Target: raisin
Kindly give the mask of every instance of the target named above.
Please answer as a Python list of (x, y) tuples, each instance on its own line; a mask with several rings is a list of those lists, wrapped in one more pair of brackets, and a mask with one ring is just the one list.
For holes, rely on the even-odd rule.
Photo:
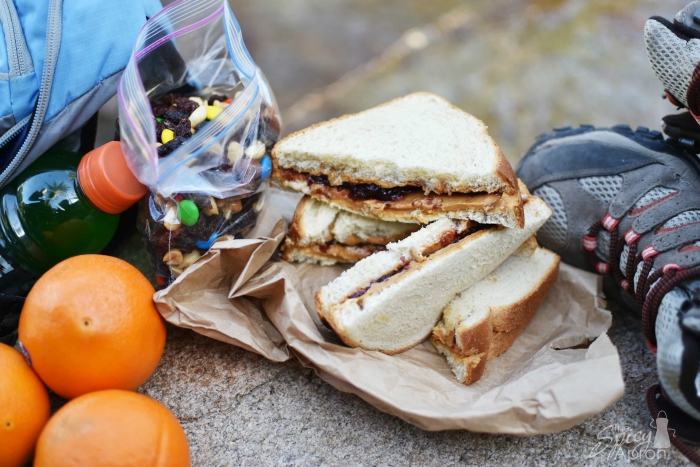
[(164, 119), (161, 123), (163, 123), (165, 129), (166, 128), (171, 130), (174, 132), (176, 128), (176, 127), (175, 123), (172, 122)]
[(161, 99), (164, 104), (169, 107), (173, 105), (176, 99), (180, 97), (180, 95), (175, 93), (171, 93), (164, 95)]
[(184, 119), (188, 119), (189, 115), (183, 112), (182, 112), (175, 110), (169, 110), (164, 113), (164, 118), (173, 122), (174, 123), (179, 122), (179, 121)]
[(157, 102), (152, 105), (152, 109), (154, 117), (161, 117), (164, 115), (168, 108), (166, 105), (161, 102)]
[(223, 102), (229, 98), (225, 95), (219, 95), (213, 94), (215, 95), (210, 96), (207, 102), (208, 102), (208, 105), (213, 105), (216, 100)]
[(192, 136), (191, 129), (191, 124), (189, 119), (185, 118), (179, 121), (176, 126), (174, 132), (175, 136), (189, 138)]
[(156, 134), (156, 138), (159, 142), (161, 140), (161, 136), (162, 132), (166, 127), (164, 121), (158, 121), (154, 119), (155, 123)]
[(184, 143), (188, 139), (184, 137), (177, 136), (167, 143), (162, 145), (157, 148), (157, 152), (159, 157), (164, 157), (168, 155), (174, 151), (178, 147)]
[(175, 103), (179, 111), (185, 113), (189, 116), (199, 105), (195, 102), (187, 98), (182, 97), (175, 99)]

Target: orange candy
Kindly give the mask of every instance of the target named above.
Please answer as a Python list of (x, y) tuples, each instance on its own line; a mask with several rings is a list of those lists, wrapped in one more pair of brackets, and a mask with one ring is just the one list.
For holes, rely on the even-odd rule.
[(181, 467), (190, 467), (190, 455), (186, 434), (173, 414), (161, 404), (145, 396), (133, 392), (117, 390), (106, 390), (84, 395), (70, 401), (55, 414), (46, 426), (39, 439), (37, 445), (34, 467)]
[(10, 346), (0, 343), (0, 467), (23, 467), (30, 458), (37, 440), (50, 415), (50, 407), (48, 393), (44, 385), (26, 362), (23, 356)]
[(19, 338), (30, 356), (32, 367), (44, 382), (59, 395), (65, 398), (73, 398), (89, 392), (107, 389), (119, 389), (134, 390), (146, 381), (154, 371), (163, 353), (166, 335), (165, 325), (152, 300), (154, 289), (145, 277), (134, 267), (120, 259), (99, 255), (83, 255), (70, 258), (58, 264), (42, 276), (29, 293), (20, 318)]

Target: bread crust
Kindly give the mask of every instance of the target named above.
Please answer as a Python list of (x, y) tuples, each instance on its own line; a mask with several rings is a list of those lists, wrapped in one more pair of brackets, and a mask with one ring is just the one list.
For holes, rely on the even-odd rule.
[[(408, 230), (406, 234), (399, 234), (384, 236), (370, 236), (364, 240), (357, 235), (352, 235), (345, 239), (344, 243), (336, 242), (332, 233), (321, 241), (309, 242), (308, 234), (303, 227), (303, 217), (309, 215), (306, 211), (307, 205), (314, 200), (305, 195), (299, 202), (289, 227), (288, 235), (281, 247), (281, 255), (284, 260), (291, 262), (307, 262), (328, 265), (339, 263), (353, 263), (385, 248), (381, 248), (389, 243), (401, 240), (413, 232)], [(333, 230), (334, 220), (329, 230)]]
[[(273, 169), (272, 174), (273, 178), (278, 177), (281, 169), (293, 169), (294, 167), (280, 167), (278, 152), (281, 145), (288, 140), (305, 134), (317, 128), (363, 114), (377, 108), (385, 107), (416, 95), (425, 95), (442, 101), (455, 110), (468, 115), (482, 123), (483, 133), (494, 147), (496, 156), (496, 173), (502, 181), (501, 187), (489, 190), (485, 187), (464, 186), (460, 187), (453, 186), (443, 183), (430, 183), (431, 189), (438, 194), (448, 194), (452, 192), (468, 193), (473, 192), (501, 192), (512, 194), (518, 194), (518, 182), (512, 167), (492, 137), (488, 134), (486, 125), (482, 121), (454, 105), (442, 97), (433, 93), (423, 91), (396, 98), (379, 105), (354, 114), (349, 114), (322, 122), (317, 123), (288, 135), (277, 143), (273, 148), (271, 155)], [(328, 167), (324, 167), (311, 173), (311, 175), (328, 175), (333, 184), (339, 185), (343, 182), (358, 184), (376, 184), (385, 188), (398, 186), (385, 181), (375, 179), (357, 178), (348, 173)], [(419, 186), (426, 189), (429, 184), (424, 180), (415, 180), (405, 185)]]
[[(410, 284), (415, 287), (409, 291), (415, 295), (414, 299), (420, 301), (421, 294), (429, 293), (428, 283), (432, 280), (447, 280), (452, 269), (469, 263), (469, 255), (478, 254), (476, 247), (493, 249), (502, 244), (498, 261), (491, 269), (486, 263), (476, 265), (480, 278), (484, 277), (532, 235), (551, 216), (551, 211), (541, 199), (532, 196), (527, 203), (528, 223), (525, 231), (519, 233), (518, 229), (507, 229), (497, 226), (475, 232), (456, 242), (449, 244), (425, 258), (420, 251), (416, 254), (409, 244), (401, 245), (402, 254), (397, 251), (387, 254), (387, 261), (377, 263), (377, 271), (363, 277), (357, 270), (357, 278), (344, 281), (338, 290), (332, 291), (328, 285), (316, 292), (314, 299), (317, 312), (348, 346), (374, 350), (373, 346), (382, 347), (375, 349), (391, 355), (415, 346), (429, 336), (436, 323), (440, 320), (441, 312), (456, 295), (468, 286), (461, 280), (452, 284), (446, 284), (446, 288), (438, 287), (437, 296), (441, 303), (436, 307), (434, 302), (426, 304), (430, 317), (424, 312), (419, 312), (421, 324), (412, 328), (410, 335), (404, 333), (392, 344), (380, 338), (365, 339), (363, 331), (356, 332), (352, 319), (364, 315), (368, 296), (376, 306), (371, 317), (363, 322), (376, 322), (382, 328), (381, 316), (375, 313), (385, 312), (398, 320), (397, 312), (413, 313), (405, 303), (399, 302), (394, 306), (385, 299), (374, 299), (377, 295), (381, 296), (385, 292), (395, 300), (402, 289), (391, 285)], [(455, 229), (455, 222), (442, 219), (439, 231), (431, 232), (430, 241), (440, 242), (440, 232)], [(429, 271), (423, 283), (417, 281), (425, 267)], [(357, 288), (366, 287), (362, 294), (356, 294)], [(461, 255), (462, 250), (468, 250), (467, 257)], [(364, 260), (374, 265), (371, 258)], [(425, 244), (421, 243), (420, 249), (426, 248)], [(438, 265), (450, 265), (443, 269)], [(456, 284), (463, 288), (457, 290)], [(388, 276), (393, 271), (399, 272)], [(342, 281), (342, 276), (336, 281)]]
[(324, 265), (329, 265), (337, 263), (354, 263), (378, 251), (384, 250), (381, 246), (375, 245), (358, 245), (350, 246), (336, 243), (329, 245), (320, 245), (296, 246), (288, 237), (281, 248), (281, 255), (284, 260), (291, 262), (307, 262), (318, 263)]
[(288, 237), (295, 243), (297, 242), (306, 236), (306, 233), (303, 229), (301, 220), (304, 214), (306, 208), (306, 204), (310, 201), (310, 198), (304, 196), (299, 202), (296, 209), (291, 223), (288, 230)]
[[(316, 292), (315, 297), (315, 305), (318, 315), (322, 317), (348, 347), (359, 347), (369, 350), (377, 350), (389, 355), (394, 355), (408, 350), (432, 335), (429, 329), (425, 335), (413, 343), (401, 348), (389, 350), (384, 349), (372, 348), (361, 344), (344, 331), (343, 327), (337, 320), (338, 314), (347, 304), (348, 300), (335, 304), (331, 304), (327, 305), (322, 299), (320, 292)], [(403, 268), (400, 272), (390, 277), (386, 280), (373, 286), (363, 295), (353, 300), (360, 302), (372, 295), (381, 293), (385, 289), (396, 283), (401, 281), (404, 275), (423, 267), (426, 263), (415, 260), (411, 260)], [(455, 251), (463, 247), (470, 242), (482, 235), (486, 235), (491, 229), (485, 229), (476, 232), (455, 243), (453, 243), (435, 252), (431, 257), (432, 260), (439, 260), (440, 257), (451, 254)], [(433, 330), (442, 317), (438, 316), (432, 326)]]
[[(483, 356), (483, 365), (465, 365), (464, 369), (467, 374), (464, 384), (470, 384), (476, 381), (482, 376), (486, 362), (500, 355), (510, 348), (516, 339), (533, 319), (542, 302), (557, 280), (560, 260), (557, 255), (555, 260), (539, 282), (531, 289), (529, 293), (516, 302), (506, 306), (492, 307), (489, 311), (490, 318), (470, 327), (462, 327), (458, 324), (455, 329), (445, 329), (443, 321), (434, 328), (431, 340), (434, 344), (439, 342), (450, 355), (454, 361), (463, 363), (474, 357), (474, 352), (469, 350), (472, 342), (479, 342), (479, 350)], [(484, 326), (483, 322), (488, 322), (491, 326)]]

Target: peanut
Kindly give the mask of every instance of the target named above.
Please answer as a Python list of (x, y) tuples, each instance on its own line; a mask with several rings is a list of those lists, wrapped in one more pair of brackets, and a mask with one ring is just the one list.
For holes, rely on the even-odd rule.
[(195, 249), (193, 251), (183, 256), (183, 260), (182, 261), (179, 265), (180, 268), (185, 269), (190, 266), (197, 260), (201, 257), (199, 250)]
[(203, 213), (208, 216), (217, 215), (219, 214), (219, 210), (217, 206), (217, 204), (213, 197), (209, 196), (210, 207), (207, 208), (203, 210)]
[(183, 261), (183, 256), (182, 252), (178, 249), (172, 249), (163, 257), (163, 261), (168, 265), (172, 266), (176, 266), (180, 265)]

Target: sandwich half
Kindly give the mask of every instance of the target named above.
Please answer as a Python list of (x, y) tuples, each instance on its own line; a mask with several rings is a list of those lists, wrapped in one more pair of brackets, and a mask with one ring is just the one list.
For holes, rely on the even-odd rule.
[(283, 259), (289, 261), (317, 263), (323, 265), (331, 265), (337, 263), (354, 263), (376, 252), (385, 250), (385, 245), (401, 240), (420, 228), (417, 224), (389, 222), (362, 216), (338, 209), (324, 202), (305, 196), (299, 202), (289, 229), (289, 233), (281, 249)]
[(348, 346), (381, 351), (391, 355), (409, 349), (429, 336), (445, 308), (457, 295), (489, 274), (542, 226), (552, 213), (547, 205), (538, 197), (529, 197), (524, 205), (525, 224), (523, 229), (504, 228), (500, 226), (488, 226), (470, 221), (443, 219), (430, 224), (403, 240), (387, 245), (386, 251), (376, 253), (359, 262), (316, 293), (315, 303), (318, 314)]
[(489, 275), (458, 295), (444, 310), (443, 317), (433, 330), (431, 341), (440, 353), (444, 354), (458, 381), (468, 385), (478, 380), (483, 375), (487, 361), (493, 359), (507, 350), (530, 322), (547, 294), (557, 280), (560, 257), (547, 249), (538, 247), (535, 239), (531, 238)]
[(515, 227), (523, 227), (523, 208), (515, 173), (481, 121), (434, 94), (420, 92), (406, 96), (354, 115), (349, 115), (312, 126), (289, 136), (277, 143), (272, 152), (273, 178), (278, 185), (304, 193), (344, 210), (385, 220), (425, 224), (445, 217)]

